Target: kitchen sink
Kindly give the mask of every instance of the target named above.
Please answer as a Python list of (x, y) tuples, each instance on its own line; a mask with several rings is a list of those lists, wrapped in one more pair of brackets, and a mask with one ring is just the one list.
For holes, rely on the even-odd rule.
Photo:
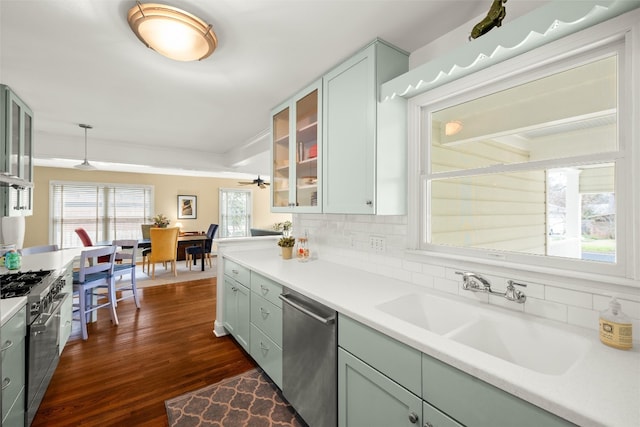
[(591, 342), (582, 336), (531, 318), (525, 318), (519, 313), (510, 314), (474, 305), (461, 301), (425, 294), (413, 293), (379, 304), (378, 309), (399, 319), (464, 345), (527, 369), (546, 375), (563, 375), (588, 352)]
[(531, 320), (527, 320), (514, 316), (506, 316), (484, 317), (453, 332), (447, 336), (455, 341), (519, 366), (547, 375), (562, 375), (568, 370), (587, 353), (590, 343), (587, 339), (581, 336)]
[(472, 305), (454, 301), (449, 299), (423, 294), (409, 294), (381, 304), (376, 307), (384, 312), (421, 328), (423, 328), (437, 334), (443, 335), (479, 318), (478, 309)]

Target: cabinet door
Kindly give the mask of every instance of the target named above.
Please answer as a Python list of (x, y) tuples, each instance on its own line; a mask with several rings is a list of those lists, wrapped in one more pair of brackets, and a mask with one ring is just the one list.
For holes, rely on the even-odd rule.
[(384, 427), (421, 426), (422, 403), (421, 399), (344, 350), (339, 347), (338, 352), (338, 411), (339, 427), (356, 427), (360, 426), (377, 427)]
[(225, 277), (224, 282), (224, 318), (223, 325), (234, 337), (245, 350), (249, 351), (250, 319), (250, 304), (249, 300), (250, 296), (248, 288), (240, 284), (231, 278)]
[(321, 121), (322, 81), (318, 80), (272, 111), (272, 210), (276, 212), (321, 212), (321, 206), (318, 202), (321, 186)]
[(370, 214), (374, 213), (374, 154), (376, 134), (376, 90), (375, 86), (374, 51), (375, 46), (370, 46), (330, 72), (324, 78), (323, 131), (325, 144), (323, 148), (324, 164), (323, 213), (343, 213)]

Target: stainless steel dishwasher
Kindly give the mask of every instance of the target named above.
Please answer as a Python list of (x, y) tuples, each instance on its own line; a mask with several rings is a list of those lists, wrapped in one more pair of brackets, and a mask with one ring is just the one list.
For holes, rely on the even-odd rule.
[(301, 294), (284, 287), (280, 297), (283, 302), (283, 385), (282, 390), (285, 397), (310, 427), (337, 427), (337, 347), (336, 330), (337, 316), (335, 311)]

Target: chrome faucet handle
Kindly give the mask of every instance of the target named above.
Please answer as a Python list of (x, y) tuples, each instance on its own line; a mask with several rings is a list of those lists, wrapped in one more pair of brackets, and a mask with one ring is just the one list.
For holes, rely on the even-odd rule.
[(524, 287), (528, 286), (526, 284), (518, 283), (508, 279), (507, 284), (507, 288), (503, 296), (508, 300), (513, 301), (519, 303), (524, 303), (526, 300), (526, 295), (521, 291), (516, 289), (514, 285)]
[(463, 276), (463, 289), (473, 291), (487, 291), (491, 292), (491, 286), (489, 281), (485, 279), (477, 273), (469, 272), (460, 272), (456, 271), (456, 274), (459, 274)]

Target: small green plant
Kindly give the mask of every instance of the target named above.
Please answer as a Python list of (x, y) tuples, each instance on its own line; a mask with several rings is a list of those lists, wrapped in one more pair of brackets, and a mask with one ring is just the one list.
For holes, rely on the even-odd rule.
[(157, 227), (165, 227), (169, 225), (170, 223), (169, 219), (163, 214), (159, 214), (154, 217), (153, 218), (154, 225)]
[(294, 237), (281, 237), (278, 242), (278, 246), (283, 247), (294, 247), (296, 241)]

